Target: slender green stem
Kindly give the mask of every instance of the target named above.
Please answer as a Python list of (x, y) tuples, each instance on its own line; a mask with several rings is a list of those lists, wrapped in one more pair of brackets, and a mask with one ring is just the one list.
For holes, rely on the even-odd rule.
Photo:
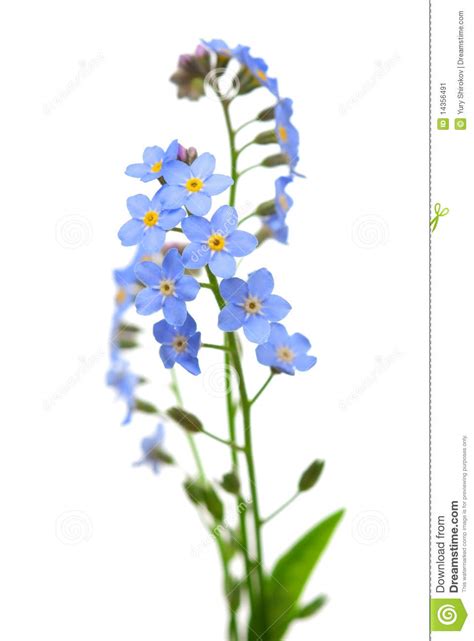
[(254, 140), (252, 140), (245, 144), (240, 148), (237, 150), (236, 151), (236, 155), (239, 156), (244, 150), (253, 145), (256, 144)]
[(202, 428), (201, 432), (207, 436), (215, 440), (232, 448), (233, 448), (238, 451), (244, 451), (245, 448), (241, 446), (237, 445), (237, 444), (230, 440), (224, 439)]
[(229, 195), (229, 206), (235, 206), (236, 191), (238, 178), (237, 167), (237, 158), (238, 154), (236, 149), (235, 140), (235, 133), (232, 127), (229, 108), (230, 108), (230, 102), (226, 101), (221, 102), (223, 109), (229, 139), (231, 166), (231, 176), (234, 181), (230, 188)]
[(254, 169), (261, 167), (262, 165), (261, 163), (257, 163), (244, 169), (238, 173), (238, 178), (242, 177), (242, 176), (248, 172), (249, 172)]
[(202, 343), (200, 347), (214, 349), (224, 351), (228, 351), (228, 347), (227, 347), (223, 345), (219, 345), (208, 343)]
[(298, 497), (300, 493), (301, 492), (296, 492), (295, 494), (276, 510), (269, 515), (261, 520), (262, 525), (267, 523), (279, 514), (287, 507), (295, 501)]
[[(227, 590), (232, 581), (228, 563), (226, 561), (226, 553), (224, 545), (217, 527), (214, 530), (210, 529), (210, 534), (216, 538), (221, 559), (223, 564), (224, 576), (224, 585), (227, 599), (228, 599)], [(236, 616), (231, 607), (229, 600), (229, 608), (232, 613), (232, 615), (229, 620), (229, 633), (230, 641), (239, 641), (238, 629)]]
[(243, 129), (249, 125), (259, 121), (255, 118), (245, 122), (234, 130), (234, 134), (236, 135), (238, 133)]
[(174, 232), (184, 233), (182, 229), (177, 227), (173, 227), (170, 231), (176, 231)]
[(274, 376), (274, 372), (271, 372), (271, 373), (263, 385), (254, 397), (251, 399), (250, 404), (253, 405), (264, 391), (265, 391), (266, 388), (270, 383)]
[(238, 222), (238, 227), (249, 219), (258, 215), (257, 212), (251, 212), (253, 213), (249, 214), (243, 218)]
[(212, 289), (211, 285), (208, 283), (199, 282), (199, 283), (202, 289), (203, 288)]

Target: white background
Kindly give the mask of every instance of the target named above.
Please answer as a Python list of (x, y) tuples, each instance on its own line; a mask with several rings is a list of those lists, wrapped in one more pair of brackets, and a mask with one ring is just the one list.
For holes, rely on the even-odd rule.
[[(368, 641), (427, 638), (427, 530), (427, 3), (404, 0), (325, 3), (243, 2), (233, 5), (205, 1), (198, 3), (31, 2), (9, 7), (1, 22), (2, 61), (3, 295), (2, 363), (5, 369), (3, 420), (0, 445), (2, 608), (0, 635), (10, 641), (47, 637), (50, 641), (111, 638), (222, 641), (225, 627), (218, 560), (190, 504), (182, 497), (180, 471), (166, 471), (157, 477), (130, 464), (139, 457), (139, 440), (155, 427), (147, 417), (121, 428), (123, 409), (104, 386), (107, 338), (114, 291), (110, 269), (125, 264), (131, 254), (116, 239), (117, 228), (127, 219), (125, 199), (143, 187), (122, 173), (147, 145), (165, 145), (173, 138), (216, 154), (219, 171), (228, 172), (228, 155), (220, 105), (206, 98), (195, 104), (176, 100), (174, 87), (167, 80), (180, 53), (192, 50), (200, 37), (220, 37), (252, 46), (279, 79), (281, 92), (295, 100), (294, 121), (301, 134), (301, 171), (308, 177), (292, 185), (291, 242), (288, 247), (270, 243), (244, 263), (243, 273), (264, 264), (274, 273), (279, 292), (294, 304), (288, 328), (310, 335), (319, 363), (310, 373), (276, 379), (255, 411), (255, 444), (264, 513), (276, 508), (292, 491), (302, 469), (315, 457), (325, 458), (328, 465), (319, 486), (267, 527), (265, 535), (268, 566), (303, 531), (335, 509), (346, 506), (346, 516), (307, 590), (308, 599), (323, 591), (332, 601), (316, 619), (295, 626), (288, 639), (338, 641), (348, 635)], [(205, 418), (211, 429), (223, 433), (223, 399), (215, 398), (211, 377), (194, 380), (179, 371), (189, 408)], [(149, 338), (142, 370), (155, 378), (146, 395), (162, 408), (172, 402), (155, 344)], [(243, 179), (239, 205), (246, 210), (271, 196), (272, 171), (262, 171)], [(211, 477), (228, 470), (226, 448), (202, 441)], [(270, 103), (260, 91), (234, 110), (238, 122)], [(170, 426), (167, 445), (185, 467), (190, 465), (184, 438)], [(267, 372), (256, 365), (249, 349), (250, 388), (257, 389)], [(209, 328), (211, 309), (195, 302), (192, 311)], [(213, 373), (216, 355), (204, 358), (203, 370)]]

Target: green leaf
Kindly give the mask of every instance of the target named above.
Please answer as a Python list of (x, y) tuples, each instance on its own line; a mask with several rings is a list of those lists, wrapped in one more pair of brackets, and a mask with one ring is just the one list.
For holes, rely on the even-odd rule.
[(141, 399), (136, 398), (135, 401), (135, 410), (150, 414), (153, 414), (158, 413), (158, 409), (151, 403), (148, 402)]
[(295, 619), (301, 611), (298, 604), (304, 588), (343, 515), (345, 510), (340, 510), (325, 519), (309, 531), (292, 546), (277, 562), (267, 581), (265, 598), (266, 606), (266, 617), (265, 625), (267, 632), (261, 629), (259, 638), (266, 641), (278, 641), (282, 639), (291, 621)]
[(299, 484), (299, 491), (302, 492), (306, 491), (310, 489), (316, 484), (320, 477), (323, 470), (325, 464), (323, 460), (315, 460), (303, 473), (300, 479)]
[(317, 613), (327, 602), (327, 597), (324, 595), (320, 595), (306, 605), (300, 607), (295, 615), (294, 619), (301, 619), (310, 617)]
[(178, 407), (172, 407), (166, 412), (169, 417), (177, 423), (184, 429), (189, 432), (193, 432), (196, 433), (202, 431), (203, 426), (200, 420), (194, 415)]

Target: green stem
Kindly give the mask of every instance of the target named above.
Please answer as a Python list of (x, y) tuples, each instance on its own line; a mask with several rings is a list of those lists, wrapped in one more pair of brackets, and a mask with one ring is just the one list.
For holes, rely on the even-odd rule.
[(236, 444), (236, 443), (230, 440), (224, 439), (202, 428), (201, 432), (207, 436), (213, 439), (234, 449), (238, 451), (244, 451), (245, 448)]
[(274, 376), (274, 372), (271, 372), (271, 373), (263, 385), (257, 393), (252, 399), (250, 402), (251, 405), (253, 405), (264, 391), (265, 391), (266, 388), (270, 383)]
[(236, 155), (239, 156), (244, 150), (253, 145), (256, 144), (254, 140), (250, 141), (237, 150), (236, 151)]
[(228, 351), (228, 349), (226, 346), (213, 344), (209, 343), (202, 343), (200, 347), (214, 349), (224, 351)]
[(199, 283), (202, 289), (203, 288), (212, 289), (211, 285), (208, 283), (199, 282)]
[(281, 506), (276, 510), (269, 515), (269, 516), (262, 519), (261, 522), (262, 525), (267, 523), (279, 514), (287, 507), (295, 501), (298, 497), (300, 493), (301, 492), (297, 492)]
[(239, 221), (238, 226), (239, 226), (245, 222), (249, 219), (258, 215), (257, 212), (251, 212), (253, 213), (249, 214), (243, 218)]
[(234, 181), (230, 188), (229, 197), (229, 205), (233, 207), (235, 206), (236, 191), (238, 178), (237, 167), (237, 160), (238, 154), (235, 143), (235, 133), (232, 127), (230, 116), (230, 101), (223, 101), (221, 102), (223, 109), (229, 140), (231, 165), (231, 176)]
[(240, 172), (238, 173), (237, 178), (239, 178), (241, 177), (248, 172), (249, 172), (254, 169), (261, 167), (262, 165), (263, 164), (259, 163), (248, 167), (244, 169)]
[(234, 130), (234, 134), (236, 135), (238, 133), (243, 129), (249, 125), (259, 121), (255, 118), (254, 118), (250, 120), (246, 122), (245, 122)]

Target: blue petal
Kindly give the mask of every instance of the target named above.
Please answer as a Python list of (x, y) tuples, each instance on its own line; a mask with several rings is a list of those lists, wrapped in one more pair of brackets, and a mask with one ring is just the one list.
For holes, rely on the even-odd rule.
[(257, 346), (256, 351), (257, 361), (263, 365), (269, 366), (273, 366), (276, 362), (276, 355), (274, 347), (268, 342)]
[(128, 166), (125, 171), (126, 175), (137, 178), (141, 178), (147, 173), (149, 169), (147, 165), (143, 163), (138, 163), (136, 164), (132, 164)]
[(271, 329), (270, 333), (269, 340), (273, 345), (278, 347), (289, 343), (289, 337), (288, 333), (286, 329), (282, 324), (274, 322), (275, 323), (271, 323)]
[(186, 320), (182, 327), (180, 329), (180, 333), (188, 337), (189, 337), (196, 333), (197, 326), (195, 321), (192, 316), (188, 313)]
[(231, 303), (227, 305), (220, 311), (218, 319), (218, 326), (222, 331), (229, 332), (237, 330), (243, 325), (245, 318), (245, 310), (241, 307)]
[(182, 259), (178, 249), (172, 247), (166, 254), (163, 261), (162, 266), (163, 276), (168, 279), (176, 280), (181, 277), (184, 273), (184, 267)]
[(188, 353), (192, 356), (197, 356), (199, 350), (201, 345), (201, 333), (197, 331), (194, 335), (189, 338), (188, 343), (188, 350), (187, 348)]
[(212, 231), (220, 234), (225, 237), (229, 236), (236, 228), (238, 223), (238, 215), (235, 208), (225, 205), (218, 208), (214, 215), (212, 217), (210, 222)]
[(317, 361), (316, 357), (303, 354), (298, 356), (294, 360), (294, 365), (297, 370), (302, 371), (306, 371), (310, 369), (315, 365)]
[(179, 144), (177, 139), (176, 139), (171, 142), (166, 151), (164, 156), (165, 162), (169, 162), (173, 160), (177, 159), (178, 152), (179, 148)]
[(297, 354), (303, 354), (307, 352), (311, 348), (311, 344), (309, 340), (305, 336), (300, 333), (295, 333), (290, 337), (289, 341), (289, 345), (293, 351)]
[(141, 239), (143, 234), (144, 228), (144, 223), (136, 219), (133, 219), (128, 221), (119, 229), (118, 236), (124, 246), (130, 246), (138, 243)]
[(167, 163), (163, 170), (163, 176), (165, 180), (168, 185), (184, 185), (188, 179), (192, 178), (193, 174), (189, 165), (179, 160), (175, 160)]
[(190, 373), (194, 375), (199, 375), (201, 372), (199, 365), (198, 359), (195, 357), (185, 353), (183, 354), (179, 354), (176, 360), (180, 365)]
[(186, 319), (187, 315), (186, 304), (181, 300), (173, 296), (169, 296), (165, 298), (163, 305), (163, 309), (165, 320), (169, 323), (177, 327), (182, 326)]
[(287, 301), (281, 297), (276, 295), (271, 295), (264, 301), (262, 309), (262, 314), (270, 321), (278, 321), (284, 318), (288, 314), (291, 309), (291, 305)]
[(234, 275), (236, 268), (236, 263), (234, 258), (228, 252), (224, 251), (214, 252), (209, 261), (209, 266), (214, 275), (224, 278), (228, 278)]
[(248, 296), (248, 287), (246, 282), (239, 278), (230, 278), (222, 281), (220, 285), (220, 291), (222, 296), (226, 301), (234, 303), (242, 303)]
[(182, 229), (189, 240), (200, 243), (206, 243), (211, 234), (211, 227), (209, 221), (206, 220), (199, 217), (189, 216), (184, 219), (182, 223)]
[(185, 216), (185, 211), (181, 208), (178, 209), (164, 210), (160, 213), (159, 218), (158, 224), (162, 229), (167, 230), (171, 229), (177, 225), (182, 221)]
[(161, 310), (163, 303), (163, 295), (158, 290), (147, 287), (139, 292), (136, 297), (135, 302), (137, 312), (142, 315), (148, 315)]
[(137, 264), (135, 268), (135, 274), (138, 279), (147, 286), (151, 286), (158, 285), (162, 279), (162, 271), (161, 267), (154, 263), (150, 261), (144, 261)]
[(127, 200), (127, 206), (128, 210), (132, 217), (138, 219), (142, 220), (146, 212), (150, 209), (151, 203), (148, 197), (141, 194), (140, 194), (129, 197)]
[(262, 315), (250, 315), (243, 327), (244, 333), (249, 341), (261, 344), (266, 342), (270, 333), (270, 324)]
[(203, 191), (199, 192), (191, 193), (188, 197), (186, 201), (186, 206), (190, 213), (194, 214), (196, 216), (202, 216), (206, 215), (209, 211), (211, 207), (211, 197)]
[(258, 297), (260, 300), (264, 300), (268, 298), (272, 292), (274, 287), (274, 280), (272, 274), (265, 268), (261, 268), (249, 274), (248, 285), (250, 295)]
[(161, 229), (157, 226), (153, 226), (146, 229), (143, 237), (142, 243), (142, 247), (148, 252), (152, 253), (160, 251), (164, 243), (166, 236), (166, 232)]
[(226, 249), (234, 256), (245, 256), (251, 253), (257, 246), (258, 242), (255, 236), (247, 232), (238, 230), (231, 233), (226, 240)]
[(183, 186), (165, 185), (159, 190), (161, 202), (164, 209), (175, 209), (182, 206), (186, 201), (188, 194), (188, 192)]
[(208, 264), (210, 257), (210, 250), (207, 244), (193, 242), (188, 245), (185, 248), (182, 255), (184, 265), (190, 269), (197, 269)]
[(153, 329), (153, 333), (154, 337), (157, 342), (167, 344), (171, 344), (176, 334), (173, 326), (169, 325), (164, 319), (154, 324)]
[(215, 157), (211, 154), (206, 152), (197, 157), (190, 167), (190, 171), (193, 176), (199, 178), (204, 181), (214, 172), (216, 161)]
[(170, 345), (161, 345), (159, 353), (165, 368), (169, 369), (173, 367), (176, 361), (177, 353)]
[(222, 193), (232, 185), (234, 181), (230, 177), (223, 175), (218, 174), (214, 174), (208, 178), (205, 182), (204, 188), (207, 193), (212, 196)]
[(148, 165), (152, 165), (157, 162), (163, 160), (164, 155), (164, 151), (161, 147), (155, 146), (151, 146), (153, 147), (148, 147), (144, 149), (143, 158), (144, 162), (148, 164)]
[(185, 275), (177, 281), (175, 285), (175, 290), (177, 297), (183, 300), (187, 301), (191, 301), (195, 299), (199, 292), (200, 286), (197, 280), (191, 276)]

